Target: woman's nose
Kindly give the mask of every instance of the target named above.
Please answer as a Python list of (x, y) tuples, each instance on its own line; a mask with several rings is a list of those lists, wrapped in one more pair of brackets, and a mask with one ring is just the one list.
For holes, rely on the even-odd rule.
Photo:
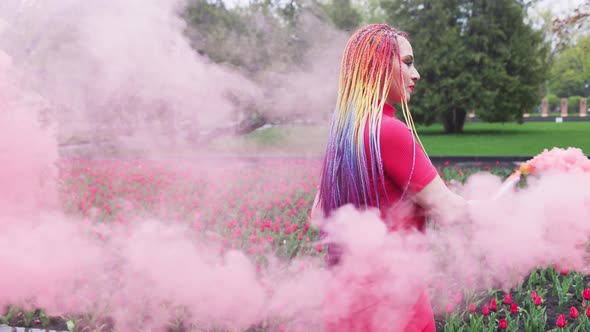
[(420, 80), (420, 76), (417, 70), (416, 71), (415, 67), (412, 73), (411, 77), (414, 82)]

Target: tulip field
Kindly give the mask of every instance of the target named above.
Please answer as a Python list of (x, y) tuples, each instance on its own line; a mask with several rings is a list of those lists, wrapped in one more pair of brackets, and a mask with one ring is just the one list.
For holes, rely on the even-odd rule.
[[(118, 227), (138, 222), (143, 218), (156, 218), (172, 223), (185, 223), (198, 233), (217, 243), (220, 252), (230, 249), (240, 249), (253, 259), (258, 269), (265, 269), (265, 253), (271, 252), (280, 259), (288, 261), (301, 256), (322, 256), (326, 250), (318, 242), (318, 231), (308, 223), (308, 216), (318, 183), (320, 161), (316, 159), (281, 159), (226, 161), (188, 161), (178, 162), (135, 160), (94, 160), (73, 159), (59, 161), (59, 191), (61, 208), (69, 216), (86, 223), (101, 223)], [(493, 288), (483, 292), (471, 293), (442, 290), (433, 291), (432, 296), (442, 291), (447, 292), (448, 301), (436, 310), (437, 331), (590, 331), (590, 289), (587, 276), (553, 265), (532, 272), (522, 283), (508, 293)], [(108, 320), (92, 320), (92, 313), (82, 312), (56, 318), (41, 308), (22, 310), (15, 306), (7, 306), (0, 317), (0, 323), (11, 326), (59, 329), (63, 331), (111, 331)], [(449, 186), (463, 182), (474, 172), (484, 171), (506, 178), (513, 170), (494, 164), (463, 168), (446, 163), (437, 168)], [(250, 331), (272, 331), (289, 330), (287, 326), (253, 327)], [(196, 328), (172, 324), (169, 331), (203, 331)]]

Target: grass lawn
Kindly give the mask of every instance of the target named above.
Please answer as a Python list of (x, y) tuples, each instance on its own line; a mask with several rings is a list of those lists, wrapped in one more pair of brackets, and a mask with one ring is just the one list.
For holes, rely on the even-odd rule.
[(530, 122), (520, 125), (513, 123), (502, 124), (474, 123), (466, 124), (464, 133), (459, 135), (445, 135), (441, 125), (436, 125), (418, 128), (419, 135), (430, 156), (447, 155), (522, 155), (526, 156), (535, 155), (541, 152), (546, 148), (559, 147), (565, 148), (570, 147), (577, 147), (582, 149), (586, 155), (590, 154), (590, 122), (568, 122), (564, 123), (540, 122)]
[[(586, 155), (590, 154), (590, 122), (567, 122), (563, 123), (543, 122), (528, 122), (521, 125), (513, 123), (500, 124), (480, 123), (466, 123), (464, 134), (452, 135), (444, 135), (442, 125), (434, 125), (426, 127), (418, 127), (418, 133), (427, 151), (430, 156), (469, 155), (477, 156), (494, 155), (518, 155), (529, 156), (538, 154), (546, 148), (559, 147), (577, 147), (582, 149)], [(275, 127), (256, 131), (233, 143), (225, 142), (221, 145), (218, 141), (216, 146), (230, 149), (235, 153), (235, 148), (239, 147), (239, 152), (290, 152), (296, 154), (321, 155), (324, 151), (329, 128), (318, 126), (293, 126), (291, 127)]]

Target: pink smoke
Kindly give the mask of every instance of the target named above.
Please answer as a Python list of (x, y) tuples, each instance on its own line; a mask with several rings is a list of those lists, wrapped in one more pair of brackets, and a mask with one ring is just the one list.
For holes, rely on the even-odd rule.
[[(57, 162), (59, 158), (55, 133), (40, 115), (49, 106), (62, 131), (70, 124), (88, 126), (88, 119), (111, 126), (157, 116), (163, 101), (165, 108), (162, 121), (175, 127), (181, 119), (197, 114), (199, 124), (232, 120), (232, 106), (222, 95), (229, 89), (256, 96), (257, 90), (248, 79), (198, 58), (179, 36), (182, 24), (173, 14), (178, 2), (132, 1), (130, 7), (124, 7), (123, 2), (107, 1), (95, 8), (78, 1), (44, 2), (38, 7), (22, 8), (16, 0), (2, 3), (9, 14), (21, 13), (10, 18), (3, 10), (2, 45), (13, 58), (0, 51), (0, 153), (3, 157), (0, 175), (0, 270), (4, 271), (0, 283), (0, 307), (11, 304), (27, 308), (42, 307), (51, 315), (91, 312), (104, 319), (112, 318), (118, 330), (146, 329), (163, 330), (181, 318), (188, 325), (209, 328), (243, 329), (266, 320), (280, 323), (293, 330), (320, 330), (325, 321), (349, 316), (368, 308), (375, 311), (373, 326), (382, 331), (399, 329), (410, 313), (412, 303), (425, 291), (440, 287), (473, 290), (485, 287), (512, 287), (534, 268), (557, 262), (572, 269), (583, 270), (584, 251), (577, 245), (586, 241), (590, 232), (589, 216), (590, 184), (586, 166), (588, 162), (575, 150), (554, 150), (534, 162), (541, 172), (530, 177), (528, 188), (489, 201), (489, 194), (501, 189), (499, 178), (484, 174), (473, 175), (460, 192), (465, 198), (478, 200), (465, 223), (454, 227), (431, 229), (425, 234), (388, 234), (375, 211), (357, 211), (348, 206), (339, 210), (331, 221), (332, 239), (345, 248), (342, 266), (328, 271), (317, 256), (285, 262), (268, 253), (269, 265), (260, 271), (245, 250), (224, 248), (217, 234), (195, 231), (195, 227), (172, 222), (177, 212), (163, 209), (161, 217), (141, 215), (132, 198), (123, 201), (126, 217), (110, 223), (91, 223), (92, 211), (79, 218), (57, 205)], [(199, 183), (210, 191), (203, 195), (205, 201), (226, 201), (236, 182), (251, 175), (238, 164), (206, 164), (198, 161), (182, 179), (162, 179), (162, 189), (174, 181), (207, 180)], [(267, 171), (288, 191), (300, 176), (294, 170), (301, 165), (294, 163), (281, 172)], [(285, 91), (306, 85), (303, 72)], [(272, 199), (272, 194), (254, 185), (248, 189)], [(173, 200), (172, 194), (159, 193), (158, 200)], [(194, 225), (212, 221), (196, 215)], [(128, 8), (138, 9), (136, 17), (125, 15)], [(135, 108), (119, 108), (131, 99)], [(152, 39), (139, 38), (156, 30)], [(162, 168), (178, 167), (173, 160)], [(137, 172), (140, 179), (152, 169)], [(148, 143), (158, 145), (158, 135)], [(107, 162), (105, 172), (115, 172)], [(43, 94), (39, 99), (30, 90)]]

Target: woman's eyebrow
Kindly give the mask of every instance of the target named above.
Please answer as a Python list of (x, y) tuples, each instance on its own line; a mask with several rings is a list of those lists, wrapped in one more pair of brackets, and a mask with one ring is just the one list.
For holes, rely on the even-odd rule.
[(413, 62), (414, 61), (414, 57), (411, 55), (405, 55), (407, 56), (403, 56), (402, 59), (403, 61), (407, 61), (408, 60)]

